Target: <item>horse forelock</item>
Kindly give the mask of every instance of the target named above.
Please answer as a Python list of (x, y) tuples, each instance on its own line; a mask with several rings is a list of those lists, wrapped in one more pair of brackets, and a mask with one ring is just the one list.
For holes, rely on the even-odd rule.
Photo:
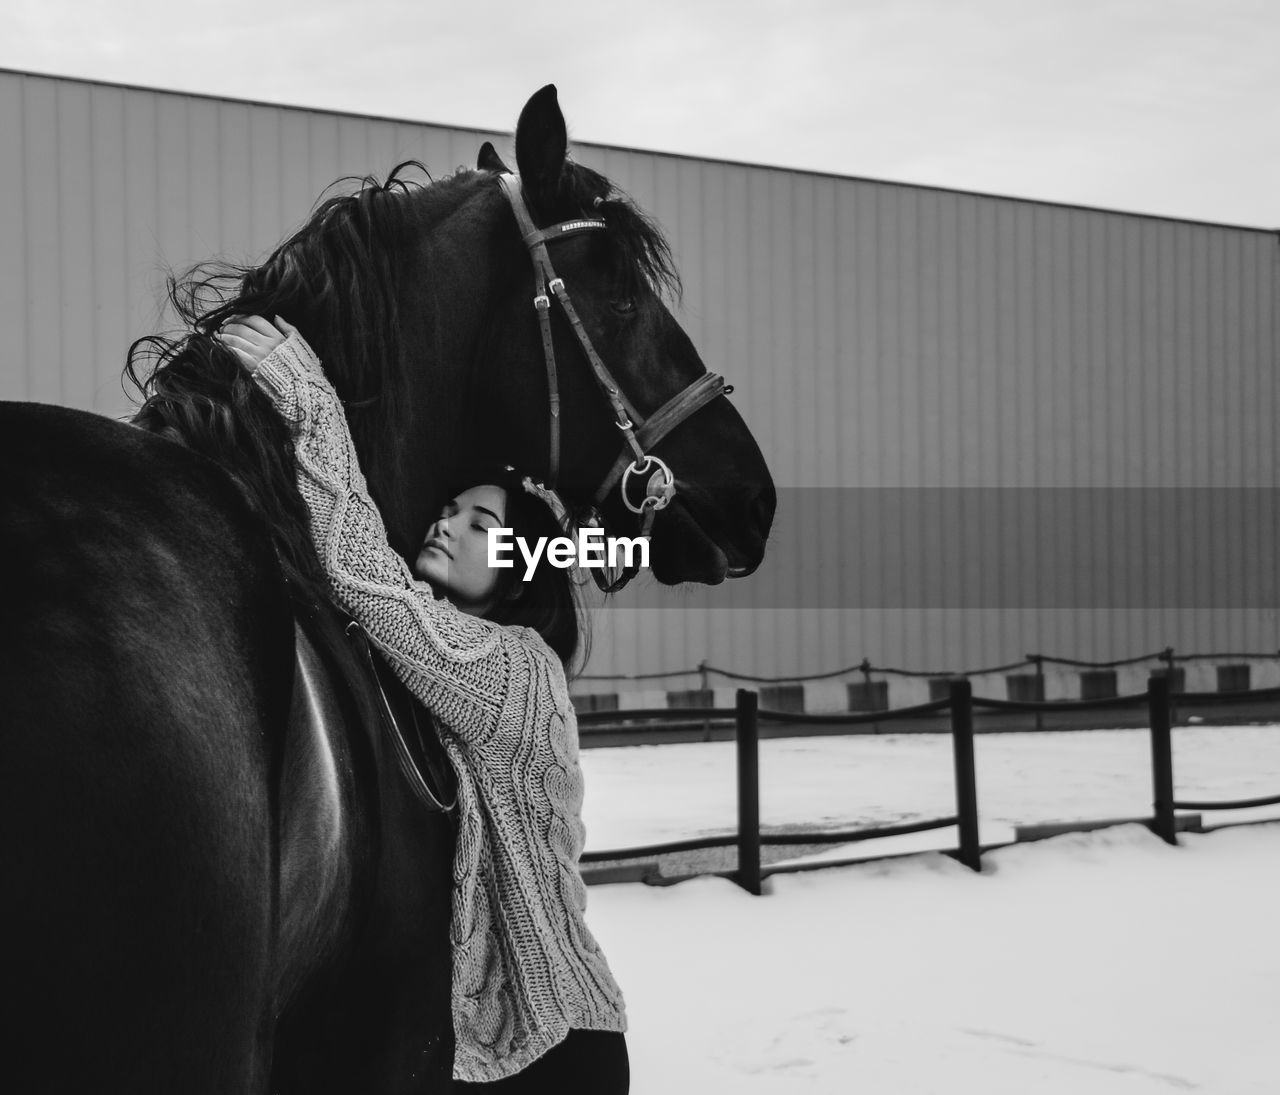
[(682, 286), (669, 243), (660, 226), (604, 175), (584, 165), (568, 161), (561, 177), (561, 197), (574, 216), (579, 212), (604, 219), (608, 228), (607, 238), (614, 254), (614, 281), (623, 292), (633, 292), (643, 284), (659, 295), (675, 300), (680, 298)]

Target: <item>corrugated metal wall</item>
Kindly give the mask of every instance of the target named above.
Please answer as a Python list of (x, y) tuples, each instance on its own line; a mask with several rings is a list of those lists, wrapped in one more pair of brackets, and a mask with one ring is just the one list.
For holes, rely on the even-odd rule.
[[(758, 437), (783, 492), (774, 551), (749, 587), (694, 595), (649, 588), (623, 595), (602, 619), (590, 672), (644, 673), (710, 662), (744, 672), (775, 675), (829, 670), (861, 660), (910, 668), (964, 668), (1017, 659), (1031, 651), (1087, 658), (1121, 657), (1160, 648), (1265, 650), (1280, 647), (1276, 614), (1270, 607), (854, 607), (843, 580), (870, 552), (900, 552), (905, 570), (943, 566), (927, 545), (948, 542), (964, 511), (922, 502), (871, 528), (807, 501), (816, 487), (836, 492), (856, 517), (859, 488), (911, 488), (1276, 487), (1277, 237), (1271, 233), (582, 145), (578, 158), (603, 170), (668, 228), (686, 284), (682, 319), (707, 362), (739, 386), (734, 398)], [(263, 254), (303, 217), (323, 188), (342, 175), (382, 174), (402, 158), (419, 158), (438, 174), (472, 163), (485, 133), (0, 72), (0, 322), (6, 338), (0, 397), (48, 400), (120, 415), (128, 409), (118, 378), (128, 342), (159, 327), (164, 271), (218, 254), (241, 260)], [(1053, 557), (1055, 529), (1023, 522), (1009, 529), (999, 565)], [(1205, 512), (1169, 550), (1230, 568), (1232, 556), (1214, 548), (1212, 512)], [(1115, 529), (1114, 551), (1126, 551), (1126, 528)]]
[(126, 348), (134, 338), (153, 332), (161, 322), (165, 272), (217, 255), (239, 260), (262, 256), (305, 217), (322, 190), (343, 175), (386, 174), (399, 160), (417, 158), (441, 175), (473, 163), (479, 145), (489, 134), (0, 72), (0, 221), (0, 314), (7, 333), (0, 396), (50, 401), (119, 415), (130, 407), (118, 382)]
[[(966, 519), (960, 490), (951, 508), (921, 488), (1208, 488), (1277, 486), (1277, 296), (1280, 255), (1274, 233), (874, 182), (622, 152), (583, 150), (670, 225), (687, 278), (686, 321), (708, 361), (740, 383), (737, 395), (783, 489), (773, 551), (746, 598), (727, 589), (696, 598), (696, 604), (770, 603), (775, 609), (721, 609), (695, 615), (645, 607), (614, 614), (600, 640), (613, 663), (643, 671), (691, 667), (700, 662), (765, 675), (813, 673), (858, 663), (949, 671), (1016, 661), (1033, 652), (1101, 661), (1175, 647), (1181, 652), (1268, 651), (1280, 646), (1275, 605), (1212, 607), (1243, 547), (1222, 542), (1209, 491), (1191, 497), (1185, 536), (1161, 545), (1170, 556), (1148, 558), (1150, 569), (1196, 573), (1205, 589), (1169, 599), (1131, 597), (1124, 589), (1104, 589), (1086, 605), (1066, 607), (854, 607), (840, 572), (859, 569), (871, 538), (879, 556), (901, 550), (903, 571), (948, 565), (939, 549)], [(1053, 559), (1065, 517), (1009, 526), (998, 566)], [(858, 527), (858, 488), (902, 487), (904, 503), (896, 526)], [(1149, 546), (1134, 523), (1098, 529), (1118, 556)], [(842, 488), (852, 515), (826, 515), (809, 499), (811, 488)], [(1076, 493), (1077, 522), (1114, 520), (1114, 505)], [(648, 589), (618, 604), (687, 604), (689, 595)], [(1273, 508), (1257, 536), (1280, 539)]]

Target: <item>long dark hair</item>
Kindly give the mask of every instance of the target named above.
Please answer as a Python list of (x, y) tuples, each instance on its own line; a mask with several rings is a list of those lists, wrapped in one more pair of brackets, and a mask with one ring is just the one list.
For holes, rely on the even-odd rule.
[[(495, 601), (484, 617), (497, 624), (528, 627), (537, 632), (556, 654), (570, 677), (581, 671), (589, 657), (591, 641), (590, 616), (583, 599), (580, 582), (572, 568), (561, 569), (542, 562), (526, 582), (523, 564), (499, 570), (494, 592)], [(485, 469), (452, 492), (454, 496), (471, 487), (486, 485), (500, 486), (506, 493), (504, 522), (516, 536), (535, 543), (539, 538), (571, 535), (545, 500), (525, 488), (523, 475), (508, 464)]]

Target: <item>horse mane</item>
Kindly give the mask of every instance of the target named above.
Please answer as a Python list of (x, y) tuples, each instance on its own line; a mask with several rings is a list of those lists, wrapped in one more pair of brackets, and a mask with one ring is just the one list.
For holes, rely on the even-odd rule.
[[(324, 576), (309, 536), (305, 505), (297, 488), (293, 446), (286, 427), (271, 404), (214, 335), (233, 315), (283, 316), (304, 330), (341, 398), (376, 501), (381, 506), (394, 499), (377, 496), (378, 484), (396, 484), (391, 472), (395, 441), (401, 434), (407, 371), (397, 310), (396, 274), (400, 256), (426, 225), (453, 210), (470, 192), (476, 173), (467, 171), (433, 183), (422, 164), (407, 160), (385, 178), (341, 179), (328, 189), (356, 182), (356, 191), (323, 198), (306, 222), (256, 267), (215, 260), (200, 263), (168, 281), (168, 298), (186, 333), (146, 336), (131, 344), (124, 374), (142, 397), (133, 424), (176, 441), (216, 462), (228, 473), (269, 528), (287, 574), (318, 591), (324, 588)], [(428, 182), (404, 177), (409, 168), (421, 172)]]

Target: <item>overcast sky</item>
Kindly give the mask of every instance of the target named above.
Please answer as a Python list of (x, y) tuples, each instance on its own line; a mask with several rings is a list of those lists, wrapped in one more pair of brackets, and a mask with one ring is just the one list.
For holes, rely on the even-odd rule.
[(629, 0), (521, 0), (232, 0), (196, 5), (169, 0), (5, 0), (0, 10), (0, 67), (507, 131), (528, 94), (547, 81), (556, 83), (573, 134), (578, 140), (1280, 229), (1280, 0)]

